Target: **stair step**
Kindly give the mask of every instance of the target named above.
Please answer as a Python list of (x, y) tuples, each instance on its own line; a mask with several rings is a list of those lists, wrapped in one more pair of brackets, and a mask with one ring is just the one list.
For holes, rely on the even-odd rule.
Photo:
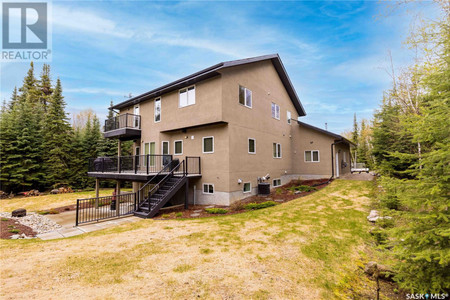
[(147, 218), (148, 217), (148, 213), (144, 212), (135, 211), (133, 214), (135, 214), (133, 215), (139, 217), (143, 218)]

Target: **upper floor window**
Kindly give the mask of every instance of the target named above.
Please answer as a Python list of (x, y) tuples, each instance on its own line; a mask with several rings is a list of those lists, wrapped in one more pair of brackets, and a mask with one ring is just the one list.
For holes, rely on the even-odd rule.
[(291, 124), (291, 112), (289, 111), (287, 111), (287, 123), (290, 124)]
[(174, 142), (174, 155), (182, 155), (183, 151), (183, 141), (181, 140), (179, 140)]
[(277, 143), (273, 143), (273, 158), (280, 158), (282, 157), (281, 150), (281, 144)]
[(195, 104), (195, 86), (192, 86), (187, 88), (181, 89), (179, 91), (179, 107), (183, 107)]
[(160, 122), (161, 120), (161, 98), (156, 98), (154, 104), (154, 121), (156, 122)]
[(320, 160), (319, 155), (319, 151), (317, 150), (314, 150), (310, 151), (305, 151), (305, 162), (319, 162)]
[(280, 120), (280, 109), (279, 105), (278, 105), (274, 103), (272, 103), (271, 110), (272, 114), (272, 118), (274, 118)]
[(242, 86), (239, 86), (239, 103), (247, 107), (252, 108), (252, 91)]
[(214, 151), (214, 137), (203, 137), (203, 153), (213, 153)]
[(256, 140), (252, 138), (249, 138), (248, 141), (248, 153), (251, 154), (256, 154)]

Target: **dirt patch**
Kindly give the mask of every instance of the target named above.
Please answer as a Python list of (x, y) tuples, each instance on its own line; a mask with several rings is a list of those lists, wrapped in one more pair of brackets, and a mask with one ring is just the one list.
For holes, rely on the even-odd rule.
[(341, 176), (340, 179), (351, 180), (369, 181), (374, 180), (375, 176), (373, 174), (367, 173), (355, 173), (351, 174), (346, 174)]
[(21, 224), (17, 221), (12, 219), (6, 218), (1, 218), (0, 223), (1, 230), (0, 237), (2, 239), (10, 239), (12, 235), (15, 235), (20, 234), (18, 235), (24, 234), (29, 237), (33, 237), (36, 236), (36, 232), (33, 231), (33, 229), (27, 226)]
[[(294, 180), (282, 186), (273, 189), (269, 195), (265, 196), (253, 195), (238, 201), (229, 206), (224, 206), (212, 205), (208, 206), (202, 205), (190, 205), (188, 209), (184, 209), (184, 207), (176, 207), (178, 208), (160, 210), (154, 218), (157, 219), (171, 219), (200, 218), (225, 215), (231, 215), (246, 212), (245, 205), (252, 203), (260, 203), (268, 201), (274, 201), (277, 203), (285, 203), (313, 193), (325, 187), (330, 183), (328, 179), (318, 179), (314, 180)], [(223, 214), (212, 214), (205, 211), (207, 207), (222, 208), (228, 211)], [(295, 193), (294, 187), (300, 186), (301, 185), (307, 186), (315, 188), (313, 191)]]

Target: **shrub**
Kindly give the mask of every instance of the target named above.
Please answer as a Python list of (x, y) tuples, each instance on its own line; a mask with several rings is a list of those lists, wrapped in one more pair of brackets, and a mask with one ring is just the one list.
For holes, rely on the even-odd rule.
[(389, 209), (397, 210), (399, 207), (399, 201), (397, 196), (395, 195), (387, 195), (387, 196), (381, 199), (381, 204)]
[(387, 239), (387, 234), (383, 229), (379, 228), (376, 228), (372, 230), (371, 233), (375, 240), (378, 245), (380, 245), (385, 244), (385, 243)]
[(168, 214), (164, 214), (160, 217), (165, 218), (170, 218), (170, 215)]
[(91, 191), (95, 191), (95, 189), (91, 187), (87, 187), (89, 188), (85, 188), (84, 191), (86, 192)]
[(16, 233), (16, 234), (20, 232), (18, 229), (13, 229), (8, 231), (11, 233)]
[(10, 219), (6, 218), (2, 218), (1, 221), (8, 221)]
[(273, 201), (265, 201), (267, 202), (257, 203), (250, 203), (246, 205), (245, 204), (245, 209), (249, 210), (253, 210), (265, 208), (273, 206), (274, 206), (277, 204)]
[(305, 185), (300, 185), (298, 186), (294, 186), (289, 188), (289, 190), (293, 192), (296, 191), (305, 192), (309, 192), (317, 190), (317, 188), (311, 186)]
[(182, 217), (183, 215), (183, 213), (181, 212), (177, 212), (175, 215), (175, 217)]
[(382, 228), (390, 228), (394, 227), (395, 224), (393, 219), (392, 218), (382, 217), (377, 220), (377, 224)]
[(205, 211), (211, 214), (225, 214), (229, 211), (227, 209), (219, 208), (209, 208), (205, 209)]

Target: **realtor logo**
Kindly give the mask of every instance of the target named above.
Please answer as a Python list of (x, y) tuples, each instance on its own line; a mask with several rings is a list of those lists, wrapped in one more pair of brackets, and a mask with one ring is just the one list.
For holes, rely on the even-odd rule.
[(18, 61), (31, 60), (38, 61), (49, 60), (49, 55), (51, 52), (49, 48), (49, 14), (47, 2), (2, 2), (2, 52), (1, 61)]

